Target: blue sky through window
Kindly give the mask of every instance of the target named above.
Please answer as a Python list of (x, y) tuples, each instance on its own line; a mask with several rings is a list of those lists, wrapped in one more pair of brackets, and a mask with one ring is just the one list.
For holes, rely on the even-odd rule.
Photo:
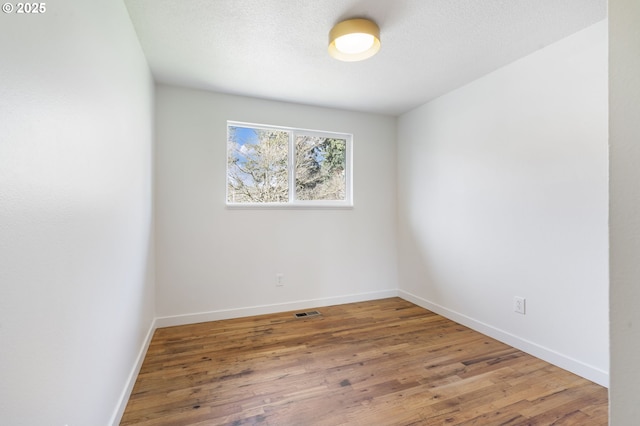
[(231, 126), (230, 129), (234, 138), (231, 141), (236, 143), (238, 146), (235, 156), (240, 164), (244, 164), (247, 160), (246, 152), (246, 148), (244, 149), (242, 148), (246, 145), (256, 145), (259, 141), (258, 136), (256, 130), (251, 128)]
[(231, 127), (231, 129), (235, 129), (235, 140), (239, 145), (243, 145), (248, 143), (251, 144), (257, 144), (258, 140), (255, 129), (248, 128), (244, 127)]

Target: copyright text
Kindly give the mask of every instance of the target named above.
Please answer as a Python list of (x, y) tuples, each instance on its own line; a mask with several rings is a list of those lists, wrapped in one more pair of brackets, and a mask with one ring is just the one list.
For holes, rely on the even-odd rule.
[(4, 3), (2, 6), (2, 11), (7, 14), (15, 13), (16, 14), (44, 14), (46, 11), (46, 3)]

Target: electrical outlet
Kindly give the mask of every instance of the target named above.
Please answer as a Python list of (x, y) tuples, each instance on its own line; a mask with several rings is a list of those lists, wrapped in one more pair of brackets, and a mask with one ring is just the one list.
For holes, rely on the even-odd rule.
[(284, 279), (284, 274), (282, 273), (277, 273), (276, 276), (276, 287), (282, 287), (284, 286), (284, 282), (283, 277)]
[(520, 314), (525, 315), (526, 311), (526, 299), (522, 297), (515, 296), (514, 299), (514, 310), (515, 312)]

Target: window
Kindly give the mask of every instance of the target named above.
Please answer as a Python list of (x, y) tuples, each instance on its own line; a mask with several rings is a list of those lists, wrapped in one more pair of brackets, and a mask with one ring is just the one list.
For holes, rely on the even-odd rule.
[(227, 204), (233, 206), (293, 206), (328, 207), (351, 206), (351, 147), (352, 135), (345, 134), (233, 122), (227, 122)]

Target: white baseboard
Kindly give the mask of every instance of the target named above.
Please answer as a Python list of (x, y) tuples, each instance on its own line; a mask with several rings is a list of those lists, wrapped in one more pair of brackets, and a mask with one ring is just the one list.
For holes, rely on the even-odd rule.
[(162, 317), (156, 318), (156, 327), (158, 328), (212, 321), (283, 312), (327, 306), (336, 305), (394, 297), (398, 296), (397, 290), (386, 290), (384, 291), (372, 292), (324, 298), (313, 299), (276, 304), (255, 306), (249, 307), (228, 309), (198, 313)]
[(417, 305), (429, 310), (502, 342), (575, 374), (580, 376), (605, 387), (609, 387), (609, 374), (602, 370), (532, 342), (509, 333), (477, 320), (434, 303), (403, 290), (398, 290), (398, 296)]
[(112, 426), (118, 426), (121, 420), (135, 383), (154, 333), (157, 327), (156, 324), (156, 320), (154, 319), (151, 324), (143, 342), (142, 346), (138, 354), (134, 365), (127, 379), (124, 390), (121, 394), (110, 422), (108, 424)]

